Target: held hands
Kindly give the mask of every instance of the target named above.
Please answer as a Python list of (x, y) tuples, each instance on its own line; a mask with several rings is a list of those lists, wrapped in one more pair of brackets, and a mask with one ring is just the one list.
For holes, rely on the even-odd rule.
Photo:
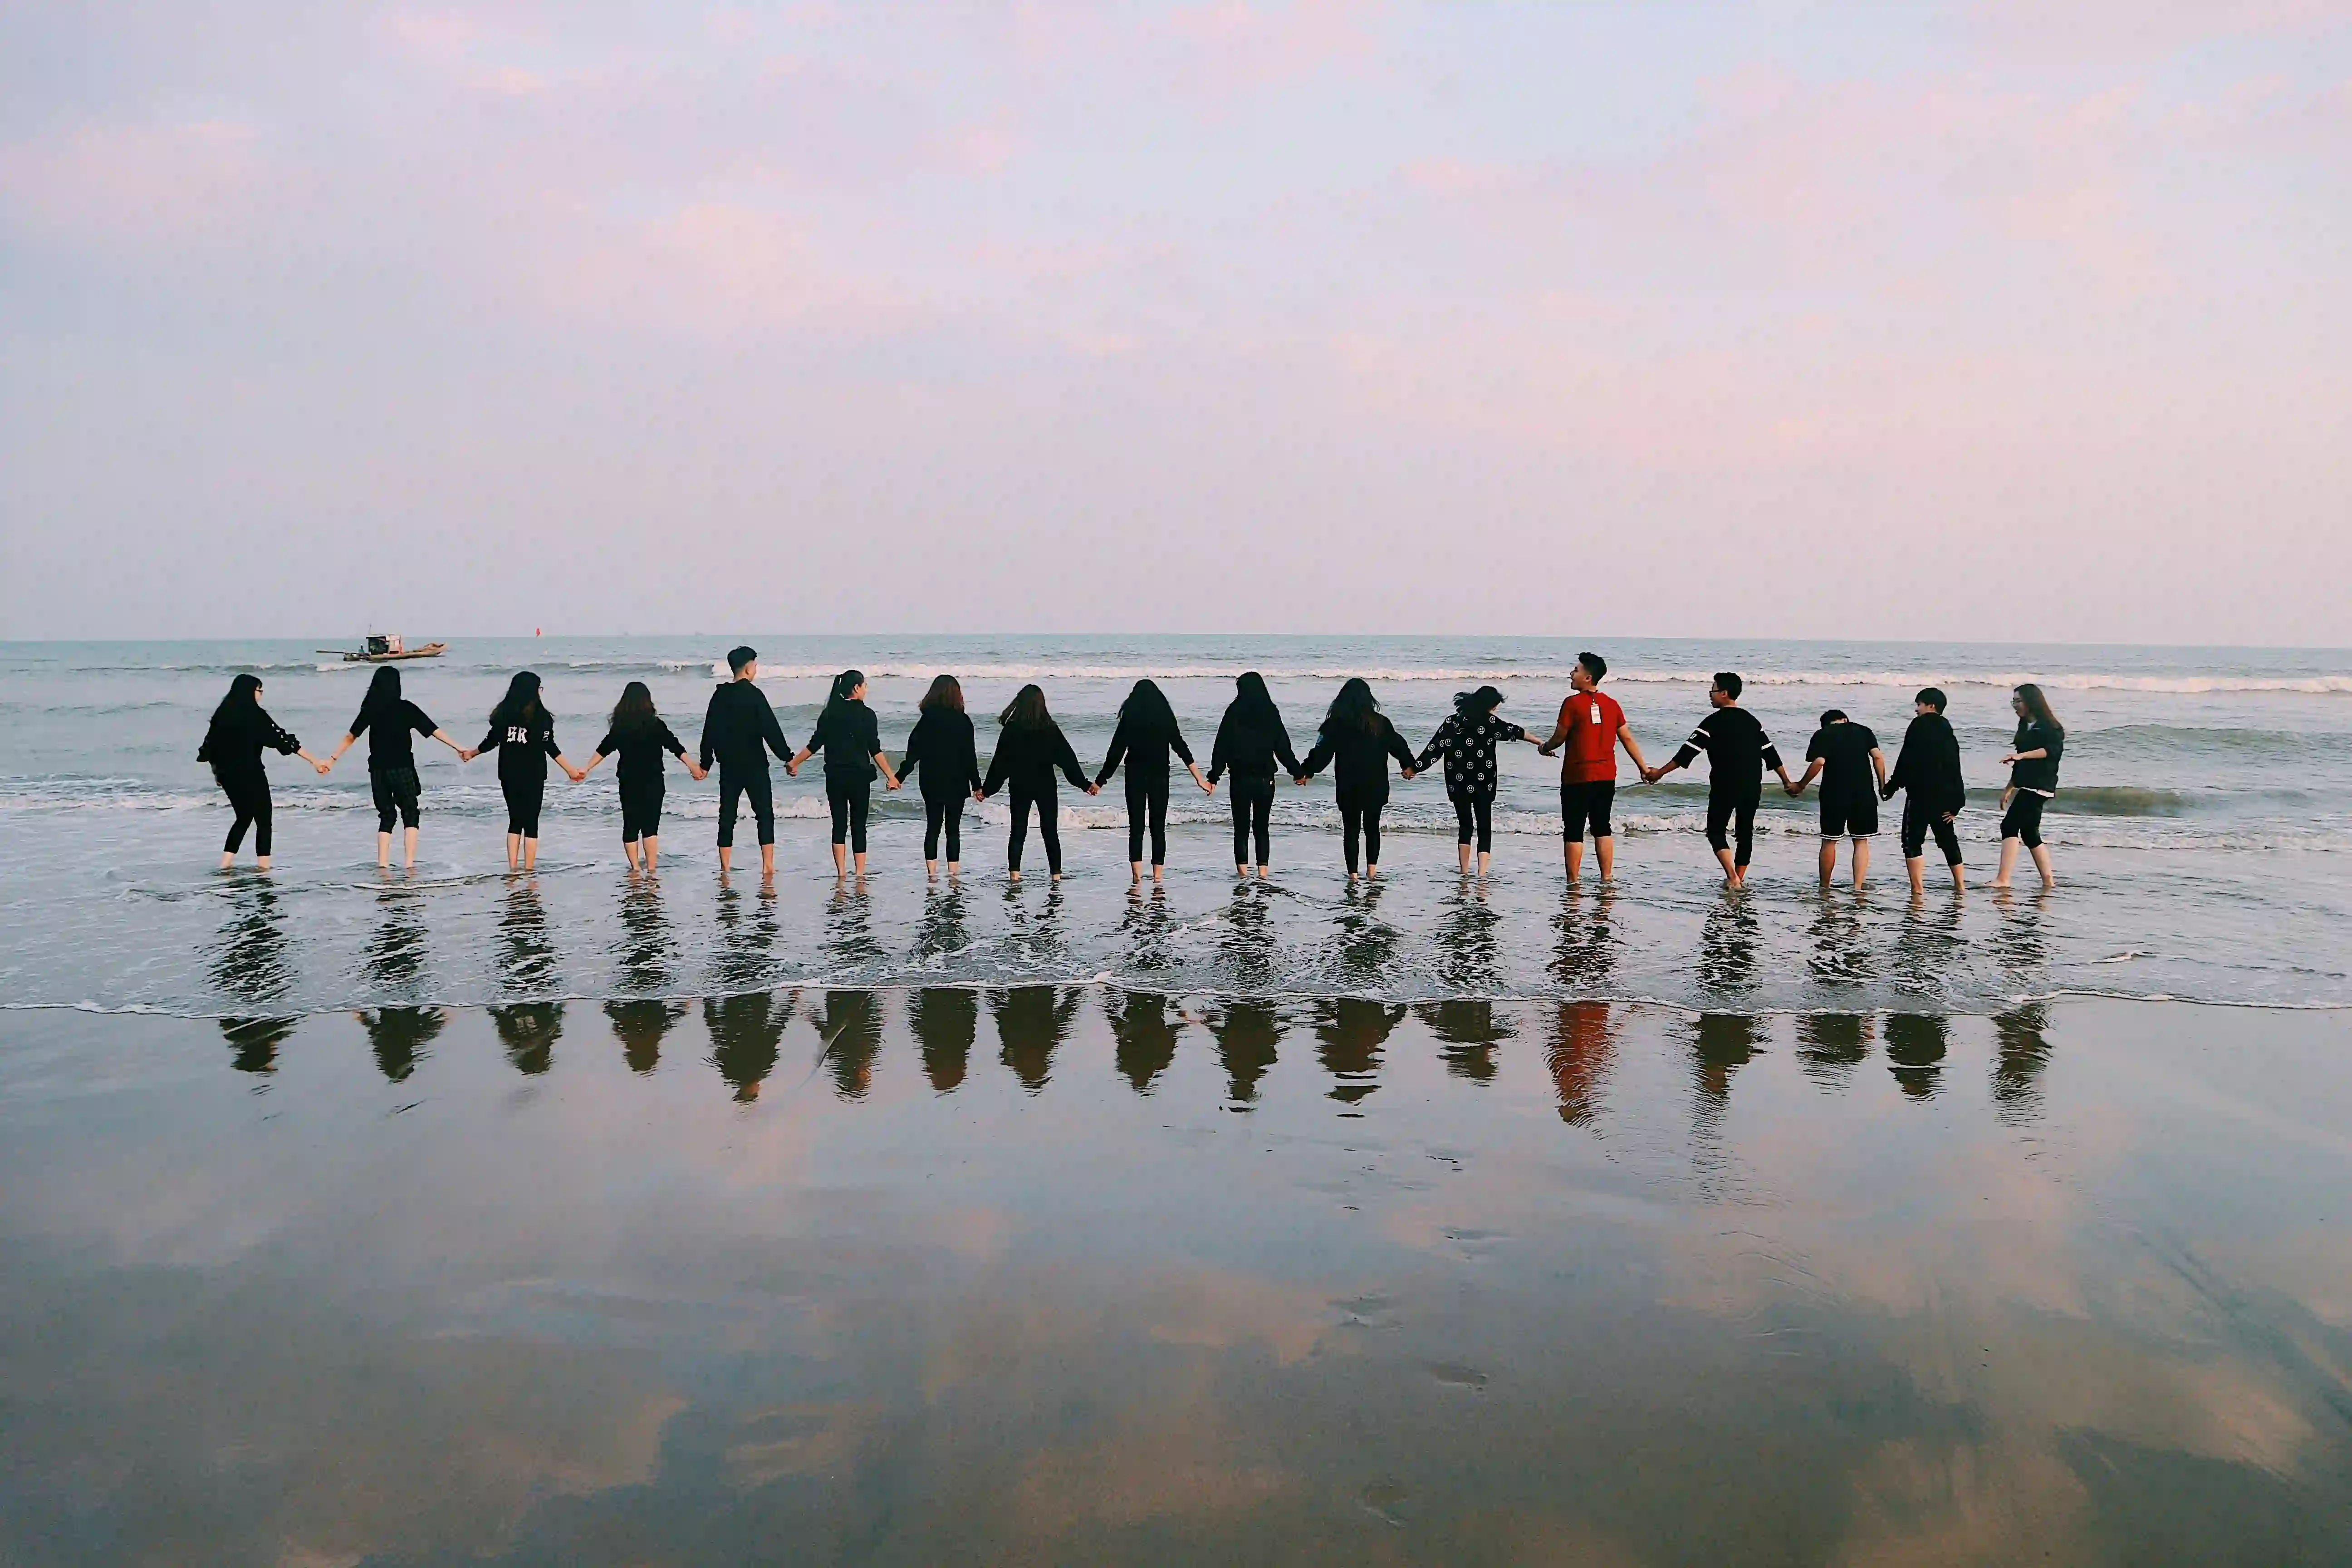
[(315, 761), (314, 765), (318, 773), (322, 776), (329, 773), (332, 765), (331, 762), (326, 761)]
[(1792, 797), (1801, 795), (1803, 792), (1803, 786), (1792, 781), (1784, 781), (1784, 787), (1788, 795)]
[(898, 791), (902, 787), (903, 780), (897, 777), (891, 777), (887, 782), (887, 786), (889, 791)]
[(1101, 785), (1097, 783), (1091, 783), (1087, 785), (1085, 793), (1090, 796), (1098, 795), (1101, 792)]
[(785, 764), (788, 776), (796, 777), (799, 765), (797, 762), (788, 760)]
[(1303, 774), (1294, 775), (1294, 784), (1303, 788), (1308, 781), (1307, 775)]
[(461, 763), (470, 763), (478, 753), (474, 749), (460, 748), (457, 753)]
[(575, 767), (570, 770), (570, 777), (574, 784), (584, 782), (587, 776), (586, 769)]
[(693, 763), (688, 763), (687, 766), (691, 778), (696, 782), (701, 782), (708, 777), (708, 769)]

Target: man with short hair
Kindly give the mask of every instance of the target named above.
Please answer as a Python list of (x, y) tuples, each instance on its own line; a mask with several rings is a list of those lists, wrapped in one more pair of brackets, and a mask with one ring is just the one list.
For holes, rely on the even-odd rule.
[[(1700, 722), (1669, 763), (1643, 773), (1652, 784), (1706, 752), (1710, 762), (1710, 784), (1706, 828), (1707, 839), (1723, 868), (1727, 888), (1741, 889), (1751, 857), (1755, 814), (1760, 805), (1763, 770), (1769, 766), (1786, 788), (1793, 784), (1761, 722), (1737, 703), (1744, 684), (1737, 672), (1718, 671), (1714, 676), (1709, 696), (1715, 710)], [(1736, 835), (1736, 856), (1730, 839)]]
[(1870, 839), (1878, 830), (1879, 789), (1886, 784), (1887, 765), (1874, 732), (1835, 708), (1821, 714), (1821, 725), (1807, 746), (1807, 771), (1788, 791), (1798, 795), (1818, 777), (1822, 781), (1819, 798), (1822, 838), (1819, 861), (1822, 886), (1828, 888), (1835, 877), (1838, 838), (1849, 836), (1853, 847), (1853, 883), (1856, 893), (1864, 889), (1869, 860)]
[(1913, 897), (1924, 896), (1924, 843), (1931, 831), (1950, 868), (1956, 894), (1964, 892), (1964, 869), (1955, 826), (1957, 813), (1966, 805), (1966, 789), (1956, 733), (1946, 716), (1947, 696), (1941, 689), (1931, 687), (1920, 689), (1915, 697), (1915, 717), (1908, 727), (1894, 770), (1881, 788), (1882, 798), (1890, 799), (1898, 789), (1906, 793), (1900, 835)]
[(720, 801), (717, 842), (720, 873), (729, 873), (739, 799), (748, 795), (757, 826), (764, 878), (774, 871), (774, 810), (765, 748), (788, 763), (793, 753), (764, 694), (757, 688), (757, 653), (749, 646), (738, 646), (727, 657), (732, 678), (716, 687), (707, 710), (700, 740), (700, 764), (707, 770), (716, 758), (719, 772)]
[(1615, 749), (1621, 744), (1645, 777), (1648, 768), (1619, 704), (1597, 689), (1608, 671), (1605, 658), (1592, 651), (1580, 652), (1570, 673), (1571, 695), (1562, 702), (1552, 736), (1538, 748), (1548, 757), (1566, 745), (1560, 784), (1566, 878), (1571, 883), (1579, 882), (1587, 826), (1595, 840), (1600, 879), (1606, 882), (1613, 878), (1613, 833), (1612, 812), (1616, 784)]

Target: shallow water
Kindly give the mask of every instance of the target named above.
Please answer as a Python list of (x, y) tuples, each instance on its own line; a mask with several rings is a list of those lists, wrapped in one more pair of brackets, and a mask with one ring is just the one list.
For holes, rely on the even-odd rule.
[(1587, 1004), (1256, 1002), (1050, 986), (363, 1012), (271, 1024), (12, 1011), (0, 1033), (0, 1559), (14, 1563), (1231, 1562), (2284, 1563), (2352, 1562), (2352, 1102), (2344, 1016), (2085, 1002), (1975, 1018), (1906, 1012), (1769, 1018)]

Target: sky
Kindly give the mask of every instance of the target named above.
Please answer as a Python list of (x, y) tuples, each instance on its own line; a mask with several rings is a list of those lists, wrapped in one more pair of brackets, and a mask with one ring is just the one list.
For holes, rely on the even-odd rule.
[(0, 3), (0, 637), (449, 635), (688, 631), (1380, 632), (2352, 645), (2352, 0), (1991, 0), (1980, 5), (1382, 5), (1343, 0), (1139, 5), (53, 4)]

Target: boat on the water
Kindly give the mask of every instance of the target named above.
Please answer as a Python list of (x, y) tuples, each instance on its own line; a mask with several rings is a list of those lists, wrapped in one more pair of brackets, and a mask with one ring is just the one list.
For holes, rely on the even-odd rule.
[(446, 651), (446, 642), (435, 641), (414, 647), (407, 647), (398, 633), (385, 634), (368, 633), (364, 637), (362, 649), (320, 648), (315, 651), (338, 655), (345, 662), (379, 663), (439, 657)]

